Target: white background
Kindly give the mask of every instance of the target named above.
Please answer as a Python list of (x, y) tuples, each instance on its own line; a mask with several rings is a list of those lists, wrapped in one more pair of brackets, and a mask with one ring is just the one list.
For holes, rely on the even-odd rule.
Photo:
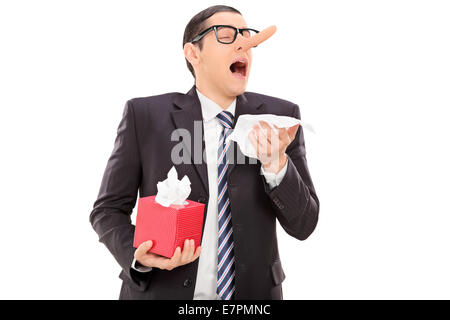
[(176, 91), (186, 93), (194, 83), (186, 66), (182, 48), (184, 28), (193, 15), (211, 5), (226, 4), (241, 10), (250, 28), (263, 29), (274, 24), (279, 28), (273, 37), (253, 51), (253, 65), (247, 90), (283, 98), (299, 104), (303, 120), (313, 124), (316, 134), (305, 131), (308, 164), (321, 204), (319, 223), (311, 237), (302, 242), (290, 237), (279, 227), (279, 248), (285, 273), (284, 294), (285, 299), (450, 299), (450, 224), (448, 196), (450, 175), (449, 131), (448, 126), (450, 99), (450, 4), (446, 1), (233, 1), (222, 3), (204, 1), (2, 1), (0, 5), (0, 93), (1, 117), (0, 128), (1, 150), (0, 299), (117, 299), (120, 287), (119, 266), (97, 237), (88, 220), (114, 140), (126, 99)]

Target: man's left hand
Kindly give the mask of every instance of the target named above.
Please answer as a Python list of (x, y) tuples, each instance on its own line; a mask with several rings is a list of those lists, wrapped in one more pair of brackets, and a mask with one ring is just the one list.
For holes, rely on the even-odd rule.
[(249, 138), (256, 151), (258, 159), (260, 160), (265, 171), (277, 174), (286, 164), (287, 160), (286, 150), (288, 146), (294, 139), (300, 124), (289, 128), (279, 128), (275, 126), (275, 131), (266, 121), (259, 121), (259, 126), (255, 125), (249, 133)]

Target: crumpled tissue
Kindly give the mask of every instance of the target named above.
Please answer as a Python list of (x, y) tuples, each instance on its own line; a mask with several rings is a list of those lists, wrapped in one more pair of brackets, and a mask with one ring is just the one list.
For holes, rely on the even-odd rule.
[(232, 132), (227, 138), (227, 143), (231, 140), (236, 141), (244, 155), (253, 158), (257, 158), (256, 151), (248, 137), (248, 136), (254, 125), (258, 124), (259, 121), (265, 121), (276, 131), (275, 125), (279, 128), (288, 128), (300, 124), (304, 128), (314, 133), (314, 130), (311, 125), (303, 122), (296, 118), (285, 116), (281, 116), (270, 114), (261, 114), (257, 115), (251, 114), (243, 114), (245, 115), (240, 115)]
[(189, 203), (186, 200), (189, 195), (191, 191), (190, 182), (189, 178), (185, 175), (181, 180), (178, 180), (178, 175), (176, 170), (174, 166), (173, 166), (168, 173), (166, 180), (157, 183), (157, 189), (158, 191), (154, 201), (165, 207), (169, 207), (171, 205), (186, 205)]

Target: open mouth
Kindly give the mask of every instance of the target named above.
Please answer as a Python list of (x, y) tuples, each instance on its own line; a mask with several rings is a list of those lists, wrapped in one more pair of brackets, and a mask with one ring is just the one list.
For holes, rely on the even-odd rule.
[(241, 59), (243, 58), (239, 59), (236, 59), (230, 66), (230, 70), (234, 76), (236, 76), (239, 78), (245, 78), (247, 74), (247, 65), (248, 63), (246, 59)]

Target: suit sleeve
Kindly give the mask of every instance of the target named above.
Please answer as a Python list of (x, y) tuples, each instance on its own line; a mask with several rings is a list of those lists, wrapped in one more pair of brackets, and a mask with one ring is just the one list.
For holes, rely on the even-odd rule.
[(131, 268), (135, 249), (133, 245), (135, 228), (131, 221), (131, 215), (137, 199), (137, 194), (141, 181), (142, 171), (139, 150), (137, 142), (134, 113), (131, 99), (125, 105), (122, 118), (119, 124), (113, 150), (106, 165), (97, 199), (94, 204), (90, 216), (90, 222), (99, 237), (99, 241), (103, 243), (112, 254), (122, 268), (124, 273), (139, 287), (146, 287), (152, 273), (141, 273)]
[[(319, 200), (316, 194), (307, 166), (303, 128), (300, 126), (294, 139), (285, 151), (288, 157), (287, 169), (286, 173), (280, 184), (276, 187), (272, 189), (263, 178), (264, 188), (270, 199), (278, 220), (285, 231), (292, 236), (300, 240), (306, 240), (314, 230), (317, 224), (319, 211)], [(300, 111), (298, 105), (294, 105), (292, 117), (300, 119)]]

